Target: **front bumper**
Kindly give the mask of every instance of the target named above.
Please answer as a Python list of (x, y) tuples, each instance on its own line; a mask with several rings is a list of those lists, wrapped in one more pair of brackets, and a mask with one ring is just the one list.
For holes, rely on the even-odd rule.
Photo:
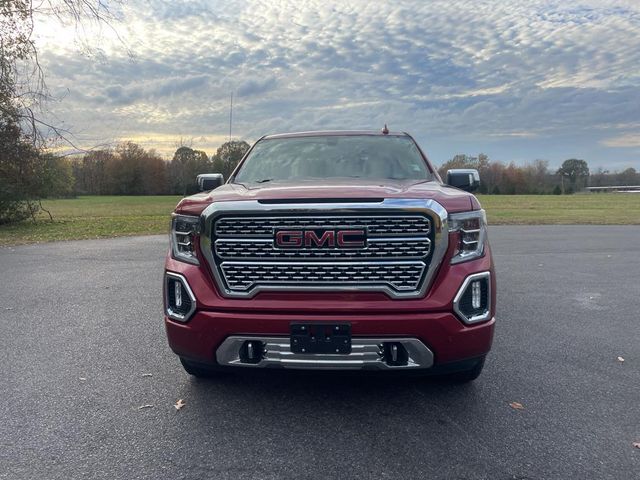
[[(297, 368), (403, 370), (427, 370), (441, 365), (484, 356), (490, 350), (493, 336), (494, 320), (471, 326), (464, 325), (452, 312), (393, 315), (314, 315), (268, 314), (198, 311), (188, 323), (182, 324), (165, 317), (165, 324), (170, 347), (178, 355), (201, 364), (216, 366), (238, 366), (237, 353), (242, 343), (249, 339), (265, 341), (268, 350), (263, 362), (247, 366)], [(303, 322), (350, 323), (354, 348), (350, 355), (325, 355), (321, 357), (294, 355), (288, 350), (290, 326), (291, 322)], [(401, 367), (388, 367), (381, 359), (375, 347), (384, 342), (407, 342), (412, 361)]]

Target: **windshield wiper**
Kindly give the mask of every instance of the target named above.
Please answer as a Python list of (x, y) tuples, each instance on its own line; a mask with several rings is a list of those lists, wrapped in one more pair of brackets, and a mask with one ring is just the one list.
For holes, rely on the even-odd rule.
[(273, 178), (265, 178), (267, 179), (263, 179), (254, 181), (254, 183), (264, 183), (269, 182), (273, 180)]

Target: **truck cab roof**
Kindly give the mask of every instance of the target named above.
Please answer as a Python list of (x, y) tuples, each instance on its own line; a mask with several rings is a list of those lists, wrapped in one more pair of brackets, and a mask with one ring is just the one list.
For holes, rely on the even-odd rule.
[(282, 133), (263, 136), (261, 139), (271, 139), (294, 138), (304, 137), (325, 136), (403, 136), (410, 137), (409, 133), (397, 131), (389, 131), (385, 133), (381, 130), (328, 130), (326, 131), (308, 131), (298, 132)]

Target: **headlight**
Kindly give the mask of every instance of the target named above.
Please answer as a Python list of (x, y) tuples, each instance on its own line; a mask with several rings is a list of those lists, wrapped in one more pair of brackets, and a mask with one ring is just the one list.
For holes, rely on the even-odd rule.
[(199, 264), (195, 249), (195, 243), (199, 233), (199, 217), (173, 214), (171, 229), (171, 243), (172, 255), (174, 259), (197, 265)]
[(484, 246), (486, 235), (486, 215), (484, 210), (477, 210), (468, 212), (453, 214), (449, 215), (449, 232), (459, 232), (459, 241), (451, 263), (455, 264), (481, 257), (484, 253)]

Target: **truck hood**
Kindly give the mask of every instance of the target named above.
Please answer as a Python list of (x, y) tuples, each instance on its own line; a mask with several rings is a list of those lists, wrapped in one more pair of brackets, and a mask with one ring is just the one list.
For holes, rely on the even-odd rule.
[(470, 193), (432, 181), (425, 182), (388, 180), (378, 181), (367, 179), (338, 178), (309, 181), (282, 181), (259, 184), (226, 184), (210, 192), (199, 194), (184, 198), (178, 205), (176, 213), (198, 215), (212, 202), (270, 200), (305, 200), (316, 199), (320, 200), (331, 199), (338, 201), (379, 198), (384, 199), (397, 198), (432, 199), (438, 202), (450, 213), (479, 209), (480, 205), (475, 197)]

